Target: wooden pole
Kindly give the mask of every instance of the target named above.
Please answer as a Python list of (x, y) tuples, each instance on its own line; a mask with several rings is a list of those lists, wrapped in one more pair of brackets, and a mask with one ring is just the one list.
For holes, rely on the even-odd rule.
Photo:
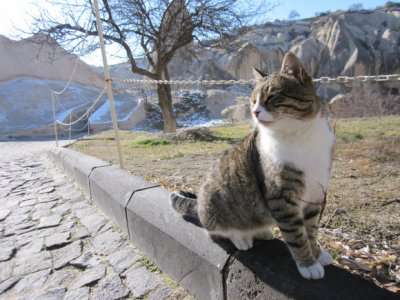
[(116, 111), (112, 88), (112, 83), (110, 75), (109, 68), (107, 60), (102, 27), (102, 24), (100, 20), (99, 8), (98, 4), (98, 0), (93, 1), (96, 17), (96, 23), (98, 32), (101, 51), (102, 55), (104, 70), (104, 76), (106, 83), (107, 89), (107, 93), (109, 101), (110, 110), (112, 121), (115, 137), (118, 152), (119, 162), (120, 168), (124, 168), (122, 153), (118, 127)]
[(72, 132), (72, 124), (71, 126), (72, 120), (72, 110), (69, 115), (69, 121), (70, 125), (69, 126), (69, 140), (71, 140)]
[(57, 121), (56, 119), (55, 102), (55, 95), (52, 90), (51, 93), (51, 100), (52, 102), (53, 118), (54, 133), (56, 145), (57, 148), (59, 146), (58, 139)]

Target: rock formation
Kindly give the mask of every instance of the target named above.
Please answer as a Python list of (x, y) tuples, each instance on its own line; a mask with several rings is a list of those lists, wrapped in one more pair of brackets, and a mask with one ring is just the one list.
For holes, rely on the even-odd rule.
[[(268, 72), (278, 71), (284, 53), (290, 50), (297, 54), (313, 78), (324, 76), (350, 76), (400, 73), (400, 6), (393, 5), (373, 10), (326, 13), (319, 17), (293, 21), (277, 21), (241, 29), (224, 40), (207, 42), (209, 46), (201, 46), (196, 43), (180, 50), (169, 65), (169, 71), (172, 79), (252, 79), (252, 66)], [(19, 41), (14, 41), (0, 36), (0, 134), (33, 131), (51, 134), (50, 124), (52, 120), (50, 107), (49, 88), (61, 89), (69, 78), (76, 59), (52, 41), (40, 35)], [(225, 117), (231, 120), (249, 119), (247, 100), (252, 86), (225, 85), (221, 86), (197, 86), (193, 87), (179, 86), (172, 92), (179, 125), (187, 126), (211, 119)], [(344, 95), (336, 105), (337, 116), (348, 117), (400, 113), (400, 96), (398, 82), (371, 83), (346, 85), (341, 84), (317, 85), (319, 95), (326, 101), (339, 93)], [(128, 90), (124, 84), (115, 82), (118, 116), (125, 120), (123, 128), (129, 129), (138, 125), (141, 129), (159, 128), (162, 124), (155, 94), (151, 87), (132, 87)], [(59, 117), (68, 118), (69, 114), (77, 116), (90, 104), (103, 86), (102, 71), (79, 61), (70, 90), (60, 98), (63, 106), (57, 108)], [(103, 100), (90, 119), (90, 126), (97, 131), (106, 128), (110, 122), (107, 104)], [(143, 78), (131, 73), (128, 63), (111, 66), (111, 76), (123, 78)], [(139, 59), (138, 64), (145, 67), (147, 63), (144, 59)], [(242, 97), (245, 101), (237, 102)], [(84, 120), (80, 127), (86, 124)]]

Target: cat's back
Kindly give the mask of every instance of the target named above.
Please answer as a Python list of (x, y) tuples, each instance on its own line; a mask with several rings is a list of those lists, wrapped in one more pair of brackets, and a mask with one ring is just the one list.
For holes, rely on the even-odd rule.
[(250, 226), (255, 220), (254, 215), (260, 210), (265, 211), (261, 200), (262, 196), (260, 189), (260, 185), (263, 181), (259, 161), (259, 155), (257, 149), (256, 142), (258, 131), (253, 131), (246, 136), (240, 144), (224, 152), (214, 166), (208, 175), (204, 183), (200, 188), (198, 201), (199, 205), (199, 213), (203, 225), (212, 231), (213, 225), (209, 223), (217, 220), (219, 226), (228, 227), (234, 224), (240, 228)]
[(217, 160), (208, 177), (210, 181), (215, 183), (219, 189), (221, 185), (226, 186), (232, 185), (235, 186), (242, 186), (244, 182), (253, 179), (254, 175), (254, 166), (260, 158), (256, 147), (256, 141), (258, 133), (256, 130), (253, 130), (237, 145), (223, 152), (219, 159)]

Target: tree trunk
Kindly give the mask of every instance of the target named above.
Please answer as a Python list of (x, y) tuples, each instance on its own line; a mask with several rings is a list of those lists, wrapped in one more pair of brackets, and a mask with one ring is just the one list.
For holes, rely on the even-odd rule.
[[(176, 132), (176, 118), (173, 111), (172, 102), (172, 97), (170, 85), (164, 84), (158, 84), (157, 87), (157, 91), (159, 100), (159, 104), (162, 112), (164, 124), (164, 132)], [(164, 71), (163, 81), (164, 80), (169, 80), (168, 72)]]

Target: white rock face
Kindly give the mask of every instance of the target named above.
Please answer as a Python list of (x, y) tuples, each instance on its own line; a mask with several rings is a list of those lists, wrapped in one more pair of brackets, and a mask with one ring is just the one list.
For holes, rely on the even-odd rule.
[[(20, 77), (30, 77), (51, 80), (61, 80), (68, 81), (74, 67), (76, 56), (68, 53), (53, 40), (48, 40), (42, 36), (35, 36), (25, 39), (17, 41), (12, 40), (0, 35), (0, 81), (5, 81), (14, 79)], [(103, 78), (99, 75), (93, 67), (88, 65), (82, 61), (79, 61), (72, 81), (80, 84), (98, 87), (100, 88), (104, 86)]]
[[(52, 40), (48, 41), (42, 36), (36, 36), (16, 42), (0, 35), (0, 136), (48, 136), (53, 134), (53, 118), (51, 100), (51, 90), (62, 90), (69, 79), (75, 67), (76, 57), (68, 53)], [(59, 96), (56, 105), (56, 111), (57, 119), (66, 123), (73, 121), (84, 113), (97, 97), (104, 86), (104, 81), (102, 77), (102, 71), (83, 62), (78, 60), (71, 84), (65, 92)], [(115, 96), (117, 113), (120, 123), (121, 129), (131, 129), (145, 117), (144, 106), (139, 100), (139, 95), (116, 91)], [(111, 123), (107, 97), (104, 97), (94, 109), (90, 118), (92, 130), (107, 129), (111, 127)], [(86, 118), (72, 127), (72, 132), (86, 131), (88, 119)], [(60, 133), (66, 133), (70, 127), (60, 126)]]
[[(55, 89), (60, 89), (65, 85), (64, 81), (43, 80), (27, 77), (20, 78), (0, 83), (0, 105), (1, 109), (0, 120), (0, 136), (21, 136), (38, 135), (47, 136), (53, 134), (53, 117), (50, 96), (50, 88)], [(59, 96), (56, 105), (56, 115), (58, 120), (68, 123), (70, 121), (69, 117), (70, 113), (73, 121), (84, 113), (97, 97), (100, 92), (98, 88), (75, 83), (72, 83), (70, 87), (63, 95)], [(137, 95), (132, 95), (124, 93), (116, 93), (115, 95), (117, 114), (122, 129), (132, 129), (134, 125), (141, 121), (145, 116), (143, 106)], [(107, 129), (111, 127), (107, 96), (103, 98), (95, 108), (91, 118), (91, 126), (95, 126), (101, 124)], [(72, 127), (74, 132), (82, 130), (86, 131), (87, 118)], [(60, 126), (60, 132), (67, 132), (69, 127)]]

